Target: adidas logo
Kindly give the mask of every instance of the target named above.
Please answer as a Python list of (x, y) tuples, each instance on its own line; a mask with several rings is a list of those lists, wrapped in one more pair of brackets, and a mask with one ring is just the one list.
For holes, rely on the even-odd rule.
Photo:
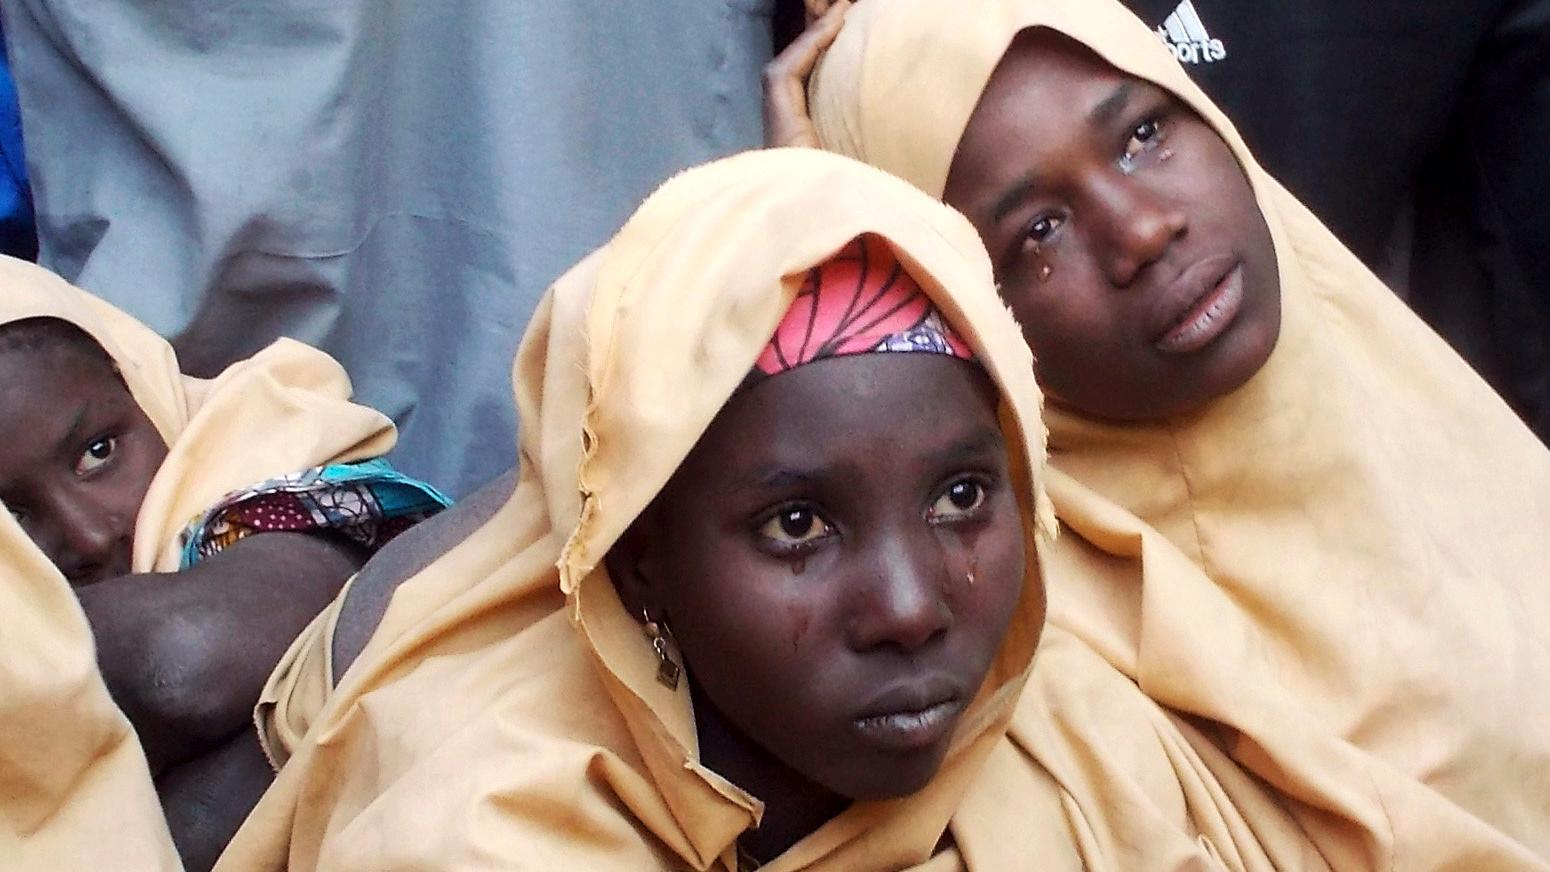
[(1219, 39), (1211, 38), (1196, 10), (1192, 0), (1183, 0), (1179, 5), (1156, 30), (1157, 35), (1172, 52), (1179, 63), (1186, 64), (1212, 63), (1227, 58), (1227, 53), (1224, 43)]

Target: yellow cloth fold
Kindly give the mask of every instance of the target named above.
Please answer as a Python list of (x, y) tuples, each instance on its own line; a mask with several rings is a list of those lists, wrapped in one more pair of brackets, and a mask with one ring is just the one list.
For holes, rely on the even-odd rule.
[[(996, 65), (1018, 31), (1050, 27), (1084, 44), (1117, 68), (1176, 94), (1219, 132), (1245, 168), (1275, 241), (1283, 300), (1283, 333), (1267, 365), (1243, 387), (1196, 415), (1154, 424), (1118, 425), (1050, 404), (1051, 495), (1065, 529), (1052, 560), (1050, 621), (1071, 630), (1173, 713), (1206, 722), (1212, 743), (1273, 787), (1333, 865), (1382, 868), (1545, 868), (1550, 851), (1550, 481), (1550, 455), (1481, 380), (1256, 163), (1230, 123), (1190, 80), (1149, 29), (1113, 0), (902, 0), (858, 3), (813, 76), (810, 107), (824, 146), (871, 162), (940, 197), (958, 141)], [(1209, 577), (1162, 564), (1184, 556)], [(1362, 775), (1348, 768), (1353, 752), (1366, 761)]]
[[(864, 232), (884, 238), (1003, 389), (1001, 416), (1019, 488), (1030, 558), (1025, 590), (1035, 591), (1051, 521), (1042, 493), (1043, 431), (1029, 353), (992, 287), (988, 259), (968, 223), (902, 182), (850, 161), (808, 149), (748, 153), (686, 172), (653, 194), (613, 240), (560, 279), (541, 304), (515, 363), (514, 383), (522, 423), (520, 481), (510, 501), (478, 530), (397, 589), (380, 626), (271, 790), (222, 859), (220, 869), (362, 870), (487, 868), (620, 870), (733, 868), (735, 838), (761, 814), (760, 802), (699, 764), (687, 683), (674, 692), (655, 682), (655, 660), (635, 617), (625, 612), (600, 562), (610, 546), (654, 497), (749, 370), (793, 297), (803, 273)], [(1028, 595), (935, 780), (917, 794), (893, 802), (856, 804), (764, 868), (772, 870), (962, 869), (958, 849), (940, 839), (985, 758), (1000, 741), (1032, 659), (1043, 617)], [(987, 833), (1021, 825), (1021, 811), (1002, 803)]]
[(297, 637), (276, 665), (261, 692), (253, 714), (261, 746), (276, 772), (283, 767), (310, 727), (313, 720), (323, 708), (333, 690), (333, 639), (341, 611), (354, 577)]
[[(69, 585), (8, 514), (0, 520), (0, 593), (7, 622), (0, 636), (0, 852), (9, 867), (35, 869), (176, 869), (177, 864), (144, 759), (127, 720), (112, 702), (96, 668), (91, 632)], [(230, 491), (270, 477), (322, 464), (377, 457), (393, 446), (394, 428), (383, 415), (350, 402), (349, 378), (331, 357), (284, 339), (209, 381), (181, 375), (171, 346), (138, 321), (32, 264), (0, 257), (0, 325), (35, 317), (53, 317), (75, 324), (97, 341), (114, 361), (132, 395), (168, 443), (169, 455), (156, 473), (137, 518), (132, 566), (136, 572), (177, 570), (181, 531), (199, 512)]]
[(112, 701), (97, 668), (90, 628), (70, 586), (7, 513), (0, 513), (0, 610), (7, 617), (0, 638), (0, 854), (12, 869), (90, 869), (181, 870), (142, 751), (126, 718)]

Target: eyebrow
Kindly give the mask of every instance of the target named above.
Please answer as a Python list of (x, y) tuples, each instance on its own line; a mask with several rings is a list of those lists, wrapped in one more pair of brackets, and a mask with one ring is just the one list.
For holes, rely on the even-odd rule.
[(1129, 103), (1135, 89), (1134, 84), (1130, 82), (1123, 82), (1118, 87), (1092, 109), (1088, 116), (1088, 122), (1094, 126), (1106, 126), (1114, 121), (1124, 110)]
[[(1093, 107), (1088, 116), (1088, 123), (1093, 126), (1108, 126), (1127, 108), (1136, 90), (1134, 82), (1122, 82), (1107, 96)], [(991, 210), (991, 224), (998, 224), (1034, 193), (1039, 187), (1038, 179), (1032, 172), (1019, 179), (996, 199)]]
[(92, 408), (87, 404), (83, 404), (79, 409), (69, 429), (61, 441), (65, 446), (71, 446), (84, 438), (87, 420)]
[(1038, 185), (1035, 176), (1030, 173), (1019, 179), (996, 200), (991, 212), (991, 224), (998, 224), (1017, 208), (1037, 190)]
[(780, 490), (810, 485), (822, 478), (819, 472), (772, 464), (757, 468), (735, 482), (735, 487), (739, 489)]
[[(807, 469), (777, 464), (769, 464), (757, 468), (737, 480), (733, 486), (739, 489), (755, 489), (771, 491), (810, 487), (834, 478), (838, 471), (824, 468)], [(1000, 453), (1003, 442), (1001, 432), (993, 427), (979, 426), (972, 432), (948, 446), (929, 455), (928, 459), (936, 465), (948, 465), (979, 457), (988, 453)]]
[(77, 450), (88, 435), (93, 435), (88, 425), (93, 421), (115, 413), (119, 404), (113, 400), (105, 403), (99, 402), (83, 403), (78, 410), (68, 430), (57, 444), (57, 449), (69, 454)]
[(973, 432), (944, 449), (931, 455), (931, 460), (940, 465), (948, 465), (979, 457), (988, 453), (1000, 453), (1003, 448), (1003, 439), (999, 430), (986, 426), (979, 426)]

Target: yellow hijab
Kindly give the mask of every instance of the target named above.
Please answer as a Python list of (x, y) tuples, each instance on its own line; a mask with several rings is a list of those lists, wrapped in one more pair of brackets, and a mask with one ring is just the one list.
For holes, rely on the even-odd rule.
[[(33, 869), (174, 869), (178, 866), (145, 761), (128, 722), (109, 697), (96, 666), (91, 631), (68, 583), (7, 513), (0, 513), (0, 612), (7, 616), (0, 637), (0, 852), (9, 867)], [(0, 257), (0, 325), (40, 316), (70, 321), (97, 341), (117, 365), (132, 395), (169, 445), (169, 454), (152, 481), (136, 522), (133, 567), (136, 572), (177, 570), (180, 557), (179, 533), (196, 514), (230, 491), (267, 478), (332, 461), (345, 462), (384, 454), (394, 443), (393, 424), (378, 413), (348, 402), (350, 384), (342, 369), (324, 354), (285, 339), (209, 381), (182, 376), (170, 345), (135, 320), (31, 263)]]
[(744, 153), (679, 175), (646, 201), (615, 238), (560, 279), (540, 305), (513, 368), (521, 422), (521, 477), (511, 501), (479, 530), (399, 588), (378, 629), (275, 785), (223, 858), (220, 869), (369, 870), (417, 868), (674, 869), (735, 868), (735, 841), (762, 813), (761, 802), (700, 765), (687, 683), (672, 691), (655, 681), (656, 663), (636, 618), (625, 612), (600, 561), (661, 488), (753, 365), (806, 272), (864, 232), (883, 237), (976, 354), (1002, 390), (1001, 416), (1017, 476), (1030, 557), (1023, 604), (939, 774), (919, 793), (898, 801), (856, 804), (764, 868), (771, 870), (947, 869), (957, 853), (937, 845), (961, 797), (1002, 734), (1027, 674), (1042, 623), (1040, 566), (1051, 520), (1042, 494), (1043, 430), (1029, 353), (992, 288), (988, 258), (964, 219), (889, 175), (811, 149)]
[[(1255, 162), (1231, 124), (1191, 81), (1147, 27), (1112, 0), (871, 0), (857, 4), (813, 78), (810, 109), (825, 146), (884, 168), (940, 197), (959, 139), (993, 70), (1018, 31), (1050, 27), (1091, 48), (1113, 66), (1174, 92), (1218, 131), (1245, 167), (1275, 242), (1283, 299), (1282, 336), (1267, 365), (1243, 387), (1196, 415), (1154, 424), (1116, 425), (1050, 406), (1050, 494), (1067, 531), (1051, 561), (1051, 622), (1071, 629), (1160, 703), (1210, 721), (1217, 745), (1293, 800), (1338, 813), (1367, 831), (1334, 841), (1388, 868), (1433, 868), (1444, 829), (1461, 835), (1452, 861), (1468, 868), (1543, 866), (1550, 853), (1550, 547), (1550, 455), (1477, 376)], [(1382, 776), (1332, 771), (1308, 752), (1308, 727), (1369, 755)], [(1161, 570), (1155, 556), (1175, 550), (1206, 574)], [(1320, 830), (1316, 814), (1298, 813), (1311, 834)], [(1272, 715), (1278, 697), (1290, 720), (1278, 726)], [(1383, 802), (1357, 801), (1372, 786)], [(1145, 563), (1127, 570), (1115, 557)]]

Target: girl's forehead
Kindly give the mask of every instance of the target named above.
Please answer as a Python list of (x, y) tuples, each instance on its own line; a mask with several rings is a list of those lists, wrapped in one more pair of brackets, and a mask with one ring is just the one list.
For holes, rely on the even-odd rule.
[(13, 321), (0, 325), (0, 353), (12, 352), (37, 354), (59, 350), (68, 351), (113, 365), (112, 358), (103, 346), (84, 329), (68, 321), (54, 317), (37, 317)]
[(1000, 394), (978, 364), (936, 354), (870, 354), (831, 358), (771, 376), (733, 398), (713, 422), (683, 468), (685, 484), (703, 480), (705, 469), (777, 469), (815, 472), (827, 469), (870, 468), (875, 460), (891, 473), (900, 472), (908, 461), (943, 453), (970, 431), (1004, 445), (997, 412)]

